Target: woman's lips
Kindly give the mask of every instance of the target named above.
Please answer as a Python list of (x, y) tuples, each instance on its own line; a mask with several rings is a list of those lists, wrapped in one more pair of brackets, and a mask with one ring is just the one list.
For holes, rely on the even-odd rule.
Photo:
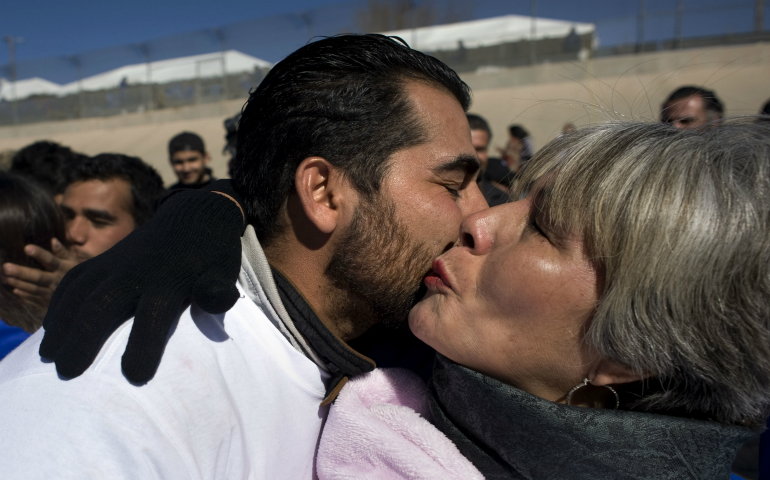
[(425, 277), (424, 282), (428, 289), (437, 291), (446, 290), (451, 290), (451, 283), (449, 282), (447, 273), (442, 262), (437, 259), (433, 263), (431, 272)]

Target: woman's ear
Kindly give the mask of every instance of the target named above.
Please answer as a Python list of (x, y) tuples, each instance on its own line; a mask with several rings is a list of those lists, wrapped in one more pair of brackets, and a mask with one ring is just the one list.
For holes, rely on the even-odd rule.
[(295, 173), (295, 188), (301, 207), (310, 223), (322, 233), (331, 234), (338, 226), (340, 211), (340, 205), (347, 196), (346, 182), (337, 169), (322, 157), (308, 157), (301, 162)]
[(622, 365), (609, 359), (604, 358), (590, 370), (588, 378), (591, 384), (597, 386), (602, 386), (628, 383), (640, 381), (650, 376), (649, 374), (643, 373)]

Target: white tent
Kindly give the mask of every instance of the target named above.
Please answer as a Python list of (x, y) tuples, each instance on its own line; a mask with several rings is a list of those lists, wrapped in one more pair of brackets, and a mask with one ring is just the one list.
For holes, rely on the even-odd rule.
[[(39, 78), (24, 79), (16, 82), (16, 99), (22, 99), (34, 95), (52, 95), (63, 96), (76, 93), (81, 89), (85, 91), (95, 91), (119, 87), (124, 81), (130, 85), (153, 83), (161, 84), (170, 82), (222, 76), (223, 69), (228, 75), (244, 72), (250, 72), (257, 68), (266, 68), (272, 66), (270, 62), (233, 50), (223, 53), (212, 53), (151, 62), (148, 67), (147, 63), (129, 65), (63, 85), (58, 84)], [(0, 78), (0, 100), (14, 100), (12, 83)]]
[(449, 24), (385, 32), (384, 35), (401, 37), (413, 48), (423, 51), (446, 51), (457, 50), (461, 41), (464, 48), (472, 48), (485, 47), (524, 40), (566, 37), (574, 27), (576, 34), (580, 35), (595, 32), (595, 25), (588, 23), (581, 23), (543, 18), (535, 18), (533, 27), (532, 17), (517, 15), (502, 16), (479, 20)]
[[(38, 77), (34, 77), (16, 82), (15, 89), (16, 98), (22, 99), (34, 95), (58, 95), (62, 87), (60, 85)], [(0, 100), (10, 101), (14, 99), (14, 85), (9, 81), (0, 77)]]

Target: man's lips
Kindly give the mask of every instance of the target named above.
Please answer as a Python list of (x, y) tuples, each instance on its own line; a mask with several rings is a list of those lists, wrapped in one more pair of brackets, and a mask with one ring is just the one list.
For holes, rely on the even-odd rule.
[(431, 273), (430, 271), (424, 280), (426, 286), (431, 290), (451, 290), (452, 288), (450, 281), (448, 280), (448, 276), (445, 268), (441, 260), (436, 259), (433, 263)]

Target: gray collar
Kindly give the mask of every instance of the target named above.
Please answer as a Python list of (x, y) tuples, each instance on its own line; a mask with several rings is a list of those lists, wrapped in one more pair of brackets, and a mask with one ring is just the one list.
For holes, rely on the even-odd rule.
[(252, 225), (248, 225), (241, 239), (242, 247), (242, 261), (239, 282), (250, 299), (256, 304), (266, 310), (267, 316), (279, 331), (284, 335), (294, 348), (314, 362), (324, 371), (328, 371), (327, 365), (299, 332), (281, 300), (269, 265)]

